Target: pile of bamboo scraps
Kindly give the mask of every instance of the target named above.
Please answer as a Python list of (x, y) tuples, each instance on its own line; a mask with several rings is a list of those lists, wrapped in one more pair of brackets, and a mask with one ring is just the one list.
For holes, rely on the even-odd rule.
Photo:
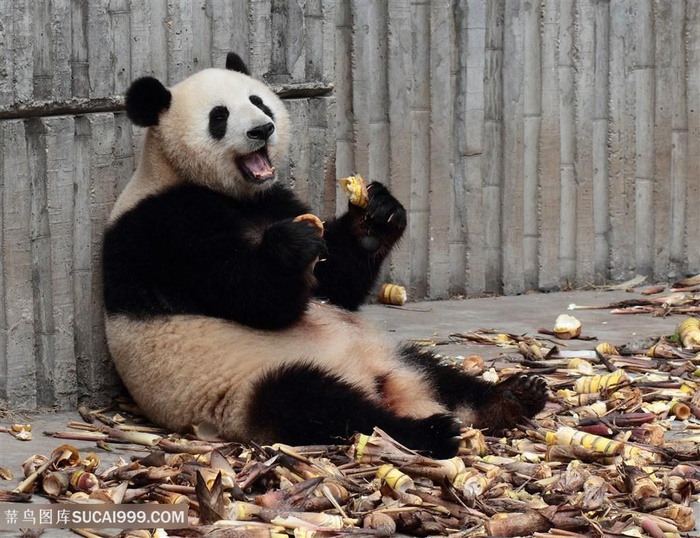
[[(495, 367), (478, 372), (496, 381), (519, 372), (533, 372), (545, 376), (553, 393), (544, 411), (534, 420), (499, 439), (469, 428), (463, 429), (460, 455), (448, 460), (433, 460), (402, 447), (381, 431), (355, 437), (350, 446), (259, 446), (220, 442), (203, 428), (188, 438), (137, 424), (136, 415), (126, 420), (118, 413), (82, 410), (86, 422), (71, 422), (67, 431), (48, 433), (58, 439), (53, 453), (28, 457), (22, 469), (26, 478), (14, 491), (0, 491), (0, 501), (25, 501), (41, 495), (59, 503), (184, 503), (189, 507), (189, 528), (167, 531), (170, 536), (265, 538), (321, 538), (337, 536), (447, 535), (454, 536), (681, 537), (697, 528), (692, 508), (700, 492), (700, 323), (695, 317), (679, 320), (677, 333), (643, 350), (603, 343), (580, 352), (541, 346), (539, 340), (515, 338)], [(81, 453), (69, 443), (74, 439), (94, 441), (93, 451)], [(84, 537), (104, 536), (98, 531), (80, 531)], [(153, 536), (145, 531), (128, 531), (124, 535)]]
[[(700, 274), (674, 283), (670, 285), (670, 293), (663, 295), (659, 295), (667, 290), (667, 285), (653, 285), (643, 289), (639, 292), (642, 297), (615, 302), (604, 306), (582, 305), (571, 304), (569, 310), (594, 309), (609, 309), (614, 314), (651, 314), (655, 316), (664, 316), (672, 314), (691, 315), (700, 315)], [(634, 287), (642, 283), (644, 279), (640, 278), (628, 282), (607, 288), (608, 289), (626, 289), (631, 292)]]

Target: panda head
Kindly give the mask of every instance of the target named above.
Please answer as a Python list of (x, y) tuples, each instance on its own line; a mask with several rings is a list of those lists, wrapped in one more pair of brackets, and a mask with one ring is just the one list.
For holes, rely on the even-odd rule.
[(289, 116), (281, 100), (263, 83), (251, 77), (245, 65), (237, 55), (230, 53), (227, 58), (226, 69), (206, 69), (191, 76), (169, 89), (153, 77), (144, 77), (133, 82), (126, 95), (126, 109), (128, 117), (136, 124), (150, 129), (150, 137), (156, 149), (178, 176), (187, 181), (204, 185), (237, 197), (248, 196), (269, 188), (277, 179), (276, 168), (286, 154), (289, 140)]

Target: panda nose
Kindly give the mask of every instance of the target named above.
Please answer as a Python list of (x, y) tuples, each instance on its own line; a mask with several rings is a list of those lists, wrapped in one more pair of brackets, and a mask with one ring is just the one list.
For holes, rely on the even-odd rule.
[(275, 130), (274, 124), (270, 122), (257, 126), (251, 129), (246, 133), (248, 138), (258, 140), (267, 140)]

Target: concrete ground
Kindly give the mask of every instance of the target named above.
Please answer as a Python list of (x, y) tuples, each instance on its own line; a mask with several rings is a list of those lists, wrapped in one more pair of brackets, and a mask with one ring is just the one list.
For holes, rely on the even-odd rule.
[[(431, 302), (408, 303), (403, 307), (388, 307), (381, 305), (369, 305), (364, 310), (364, 316), (376, 322), (378, 328), (395, 340), (416, 339), (446, 340), (451, 333), (460, 333), (483, 328), (518, 334), (536, 335), (539, 328), (551, 329), (557, 316), (563, 313), (575, 315), (583, 324), (583, 336), (596, 337), (598, 341), (607, 341), (617, 346), (647, 337), (672, 334), (681, 316), (655, 317), (648, 314), (638, 315), (612, 315), (608, 309), (567, 311), (567, 307), (573, 303), (580, 305), (605, 306), (613, 302), (641, 297), (638, 293), (591, 291), (557, 292), (558, 293)], [(42, 435), (44, 431), (66, 430), (68, 420), (81, 420), (77, 412), (29, 414), (19, 412), (0, 418), (0, 426), (8, 426), (13, 422), (30, 422), (33, 427), (33, 440), (24, 442), (16, 440), (7, 433), (0, 433), (0, 466), (13, 471), (15, 479), (8, 482), (0, 479), (0, 489), (12, 490), (22, 477), (21, 463), (32, 454), (50, 454), (62, 441)], [(497, 356), (503, 349), (492, 346), (453, 343), (436, 348), (440, 353), (451, 356), (478, 354), (487, 359)], [(101, 470), (118, 457), (130, 458), (135, 452), (121, 452), (118, 446), (114, 453), (104, 453), (95, 448), (94, 443), (71, 441), (83, 454), (92, 451), (101, 452), (102, 461)], [(596, 342), (577, 340), (566, 341), (567, 349), (592, 349)], [(48, 538), (74, 535), (65, 530), (51, 529), (41, 535)], [(0, 535), (19, 536), (18, 531), (0, 531)], [(35, 503), (46, 501), (35, 496)]]

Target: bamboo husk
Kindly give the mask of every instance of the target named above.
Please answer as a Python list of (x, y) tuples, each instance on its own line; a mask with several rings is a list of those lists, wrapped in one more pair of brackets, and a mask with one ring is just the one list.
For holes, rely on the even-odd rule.
[(683, 506), (676, 504), (670, 504), (669, 506), (653, 511), (652, 515), (670, 519), (676, 524), (678, 530), (684, 532), (693, 530), (695, 527), (695, 519), (693, 509), (688, 506)]
[(484, 371), (485, 367), (484, 359), (478, 355), (470, 355), (463, 359), (462, 368), (467, 374), (475, 376), (480, 375)]
[(62, 471), (55, 471), (47, 474), (42, 481), (42, 489), (47, 495), (54, 496), (58, 496), (63, 494), (67, 491), (69, 484), (69, 474)]
[(36, 454), (31, 456), (24, 461), (22, 465), (24, 475), (25, 479), (34, 473), (48, 461), (47, 457), (43, 455)]
[(396, 532), (396, 523), (389, 515), (376, 511), (374, 511), (366, 515), (363, 520), (362, 527), (365, 528), (374, 530), (377, 536), (384, 537), (393, 536)]
[(91, 493), (99, 488), (99, 482), (96, 476), (92, 473), (81, 470), (77, 470), (70, 473), (69, 484), (74, 491), (80, 491), (88, 493)]
[(531, 511), (521, 514), (503, 514), (503, 517), (496, 516), (483, 524), (487, 533), (491, 536), (501, 536), (506, 537), (530, 535), (536, 532), (546, 532), (552, 527), (552, 523), (545, 517), (541, 514), (535, 511)]

